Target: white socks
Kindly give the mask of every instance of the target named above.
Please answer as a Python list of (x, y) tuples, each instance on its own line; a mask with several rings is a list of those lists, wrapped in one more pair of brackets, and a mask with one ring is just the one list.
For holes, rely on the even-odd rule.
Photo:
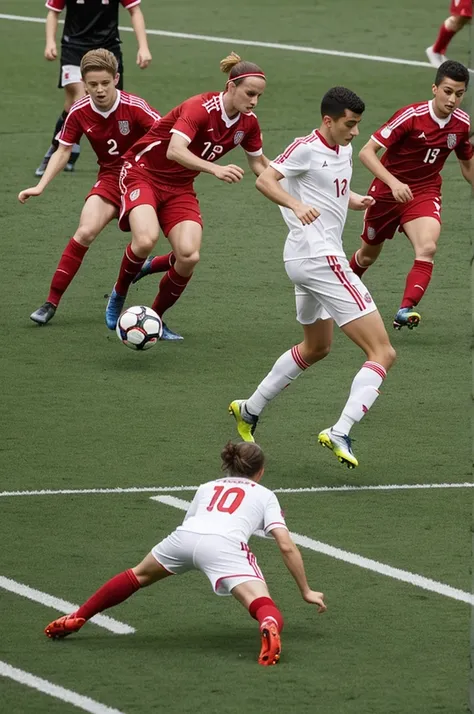
[(301, 374), (310, 365), (304, 361), (300, 354), (299, 347), (295, 346), (279, 357), (272, 369), (260, 384), (250, 398), (245, 401), (244, 409), (251, 415), (259, 416), (268, 403)]
[(338, 421), (331, 429), (338, 434), (348, 435), (354, 423), (359, 422), (371, 407), (374, 403), (379, 395), (379, 389), (386, 375), (386, 371), (383, 366), (375, 362), (367, 361), (356, 375), (352, 383), (349, 397)]

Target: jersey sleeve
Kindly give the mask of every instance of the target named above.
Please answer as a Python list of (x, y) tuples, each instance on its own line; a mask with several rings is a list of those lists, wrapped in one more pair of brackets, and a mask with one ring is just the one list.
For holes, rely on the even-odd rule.
[(309, 170), (311, 163), (311, 149), (309, 145), (296, 139), (288, 148), (273, 161), (269, 164), (286, 178), (299, 175)]
[(59, 13), (64, 9), (66, 2), (66, 0), (46, 0), (46, 1), (45, 5), (48, 10), (52, 10)]
[(466, 134), (456, 147), (455, 152), (458, 159), (462, 161), (469, 161), (474, 155), (474, 148), (469, 139), (469, 135), (467, 131)]
[(77, 115), (78, 111), (70, 111), (65, 121), (61, 131), (57, 138), (60, 143), (64, 145), (70, 146), (79, 142), (83, 134), (83, 130)]
[(170, 133), (175, 133), (182, 136), (190, 142), (193, 140), (201, 128), (207, 127), (208, 123), (209, 115), (207, 111), (202, 105), (202, 99), (199, 97), (185, 101), (182, 106), (180, 115), (170, 131)]
[(135, 115), (140, 127), (146, 132), (147, 132), (153, 127), (155, 123), (161, 119), (161, 115), (144, 100), (138, 99), (135, 108)]
[(263, 148), (262, 135), (260, 127), (256, 117), (251, 129), (246, 135), (241, 144), (246, 153), (251, 156), (259, 156), (263, 154)]
[(121, 5), (126, 9), (130, 9), (135, 6), (140, 4), (142, 0), (120, 0)]
[(264, 515), (264, 530), (266, 535), (276, 528), (287, 528), (283, 512), (281, 508), (278, 500), (275, 494), (271, 493), (270, 497), (266, 505)]
[(399, 110), (370, 137), (381, 146), (386, 149), (392, 146), (401, 140), (403, 136), (411, 130), (415, 113), (411, 107), (406, 107)]

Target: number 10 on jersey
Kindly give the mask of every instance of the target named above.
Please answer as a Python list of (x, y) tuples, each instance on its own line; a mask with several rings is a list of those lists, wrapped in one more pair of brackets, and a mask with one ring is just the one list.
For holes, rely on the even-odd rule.
[(234, 487), (226, 489), (225, 486), (220, 485), (214, 487), (214, 494), (207, 508), (209, 512), (216, 508), (219, 512), (223, 512), (231, 514), (237, 510), (241, 504), (245, 496), (245, 492), (243, 488)]

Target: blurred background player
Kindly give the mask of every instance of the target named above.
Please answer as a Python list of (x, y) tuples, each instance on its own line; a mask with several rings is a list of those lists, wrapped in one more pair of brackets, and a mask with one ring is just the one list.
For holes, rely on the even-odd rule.
[(96, 237), (111, 220), (118, 217), (121, 200), (119, 182), (123, 153), (143, 135), (160, 119), (160, 115), (141, 98), (118, 90), (119, 77), (117, 58), (105, 48), (86, 52), (81, 61), (80, 71), (88, 94), (73, 105), (66, 119), (58, 139), (59, 145), (37, 186), (21, 191), (18, 197), (22, 204), (31, 196), (39, 196), (56, 175), (62, 170), (70, 159), (73, 147), (85, 133), (98, 158), (99, 172), (96, 182), (87, 197), (81, 214), (79, 226), (64, 250), (52, 280), (47, 301), (29, 316), (37, 324), (44, 325), (53, 318), (63, 294), (79, 269), (89, 247)]
[(471, 22), (473, 6), (473, 0), (451, 0), (450, 9), (450, 16), (444, 21), (439, 30), (438, 36), (434, 44), (426, 49), (426, 54), (430, 63), (437, 69), (446, 59), (446, 51), (453, 37), (467, 24)]
[[(123, 307), (129, 286), (139, 274), (158, 239), (160, 225), (171, 246), (174, 254), (155, 258), (141, 274), (166, 271), (152, 307), (161, 316), (177, 301), (189, 282), (200, 257), (203, 224), (198, 201), (193, 186), (194, 179), (202, 171), (230, 184), (240, 181), (245, 171), (235, 165), (222, 166), (213, 162), (240, 145), (245, 151), (250, 168), (257, 176), (267, 167), (268, 161), (263, 154), (261, 132), (257, 118), (253, 112), (266, 86), (265, 75), (259, 65), (241, 60), (239, 56), (233, 53), (220, 62), (221, 70), (229, 76), (223, 92), (208, 92), (191, 97), (165, 115), (160, 122), (125, 155), (121, 177), (122, 195), (122, 207), (119, 221), (120, 229), (133, 232), (131, 243), (126, 247), (118, 278), (112, 291), (106, 311), (106, 324), (109, 329), (114, 329)], [(180, 335), (173, 332), (164, 323), (162, 339), (183, 339)]]
[(52, 639), (61, 638), (77, 631), (94, 615), (122, 602), (138, 590), (173, 575), (198, 569), (208, 577), (216, 595), (231, 595), (242, 604), (259, 623), (261, 638), (261, 649), (258, 661), (263, 667), (278, 663), (281, 650), (280, 633), (283, 626), (282, 614), (270, 596), (264, 577), (248, 544), (249, 538), (257, 531), (262, 530), (276, 541), (285, 564), (296, 582), (305, 601), (317, 605), (320, 614), (326, 610), (323, 593), (309, 589), (301, 554), (289, 535), (279, 503), (274, 493), (259, 484), (264, 472), (264, 454), (257, 444), (235, 444), (228, 442), (221, 454), (224, 477), (201, 485), (197, 491), (181, 526), (154, 547), (140, 564), (117, 575), (106, 583), (73, 614), (60, 617), (45, 628), (45, 634)]
[[(147, 67), (152, 59), (147, 42), (144, 17), (140, 8), (140, 0), (88, 0), (81, 2), (77, 0), (46, 0), (48, 12), (46, 22), (46, 45), (44, 55), (47, 60), (54, 61), (57, 57), (56, 36), (60, 12), (66, 7), (66, 12), (63, 33), (61, 41), (60, 74), (58, 88), (64, 88), (65, 94), (64, 109), (55, 126), (51, 145), (35, 172), (35, 176), (42, 176), (50, 158), (58, 146), (56, 138), (73, 103), (85, 95), (85, 89), (81, 80), (80, 63), (84, 54), (90, 50), (101, 48), (109, 49), (117, 57), (119, 78), (118, 88), (123, 89), (123, 64), (118, 24), (119, 4), (129, 11), (138, 46), (137, 63), (142, 69)], [(80, 152), (80, 145), (75, 143), (65, 170), (72, 171)]]
[(269, 373), (248, 400), (234, 400), (229, 407), (230, 413), (235, 417), (239, 434), (246, 441), (252, 441), (259, 416), (266, 406), (306, 369), (330, 354), (334, 322), (368, 356), (352, 383), (349, 397), (337, 423), (317, 436), (320, 444), (331, 449), (340, 462), (351, 468), (358, 466), (349, 435), (352, 426), (361, 420), (377, 399), (380, 387), (395, 359), (395, 351), (391, 345), (381, 317), (367, 289), (350, 268), (344, 252), (342, 237), (348, 209), (363, 210), (375, 203), (373, 198), (356, 194), (350, 190), (352, 171), (352, 139), (359, 134), (358, 126), (365, 108), (363, 101), (353, 92), (343, 87), (334, 87), (327, 92), (321, 102), (321, 125), (308, 136), (296, 139), (257, 179), (257, 187), (267, 198), (278, 204), (289, 230), (284, 249), (285, 270), (295, 286), (297, 319), (303, 327), (304, 340), (280, 356)]
[[(351, 258), (351, 268), (360, 278), (379, 256), (385, 240), (390, 240), (398, 229), (406, 234), (414, 249), (415, 260), (406, 280), (405, 291), (393, 324), (397, 330), (405, 326), (411, 329), (417, 326), (421, 318), (415, 307), (426, 292), (431, 279), (441, 226), (441, 171), (448, 156), (454, 151), (459, 161), (462, 175), (470, 184), (474, 185), (474, 151), (469, 141), (470, 116), (459, 108), (468, 87), (469, 73), (466, 67), (456, 61), (447, 61), (438, 68), (432, 89), (434, 97), (430, 100), (409, 105), (397, 111), (390, 120), (377, 130), (359, 154), (361, 161), (375, 177), (368, 192), (377, 201), (366, 210), (361, 246)], [(376, 154), (381, 150), (385, 150), (380, 160)]]

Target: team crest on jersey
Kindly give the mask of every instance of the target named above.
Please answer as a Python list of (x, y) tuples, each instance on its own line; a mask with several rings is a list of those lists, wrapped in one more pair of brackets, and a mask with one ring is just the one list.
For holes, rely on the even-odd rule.
[(241, 143), (245, 135), (245, 132), (243, 131), (237, 131), (234, 136), (234, 145), (237, 145)]
[(370, 294), (370, 293), (367, 292), (364, 296), (364, 298), (365, 302), (369, 304), (372, 303), (372, 298)]
[(455, 134), (450, 133), (447, 137), (447, 145), (449, 149), (453, 149), (456, 145), (457, 141), (457, 135)]
[(122, 135), (128, 135), (130, 132), (130, 125), (128, 120), (118, 120), (119, 130)]
[(131, 201), (134, 201), (138, 199), (140, 195), (140, 189), (135, 189), (130, 193), (129, 197)]
[(374, 228), (371, 226), (370, 225), (367, 229), (367, 236), (368, 240), (374, 240), (376, 236), (376, 232)]
[(380, 133), (383, 138), (388, 139), (391, 135), (392, 131), (390, 127), (387, 125), (382, 129)]

